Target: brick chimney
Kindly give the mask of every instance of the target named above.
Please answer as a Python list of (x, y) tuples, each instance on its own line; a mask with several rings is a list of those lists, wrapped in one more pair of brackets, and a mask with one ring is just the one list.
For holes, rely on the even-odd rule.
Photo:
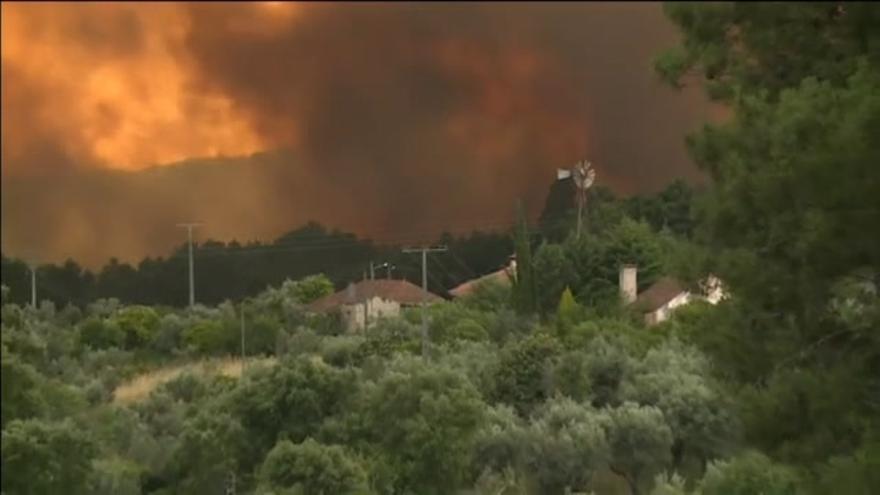
[(621, 266), (619, 274), (619, 288), (621, 296), (625, 304), (633, 303), (637, 297), (637, 265), (627, 264), (622, 266)]

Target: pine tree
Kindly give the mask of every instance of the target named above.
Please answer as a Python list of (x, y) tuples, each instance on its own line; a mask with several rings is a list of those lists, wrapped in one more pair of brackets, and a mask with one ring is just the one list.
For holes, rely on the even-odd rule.
[(532, 263), (531, 250), (528, 226), (522, 203), (518, 202), (517, 225), (515, 236), (516, 263), (516, 276), (513, 293), (515, 309), (522, 314), (534, 314), (537, 309), (537, 296), (534, 273), (534, 268)]

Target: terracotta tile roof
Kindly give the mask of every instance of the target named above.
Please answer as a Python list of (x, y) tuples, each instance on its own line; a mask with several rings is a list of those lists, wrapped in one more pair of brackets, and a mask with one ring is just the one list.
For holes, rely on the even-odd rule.
[(469, 281), (463, 283), (450, 290), (449, 293), (454, 297), (460, 297), (471, 293), (480, 283), (492, 281), (505, 285), (509, 285), (511, 282), (511, 270), (508, 266), (499, 270)]
[(442, 300), (439, 296), (423, 290), (419, 287), (407, 281), (401, 280), (365, 280), (351, 285), (340, 291), (317, 300), (308, 305), (308, 309), (315, 311), (326, 311), (343, 305), (356, 304), (366, 299), (376, 297), (397, 302), (401, 304), (420, 304), (425, 298), (429, 302), (434, 302)]
[(633, 304), (643, 311), (652, 312), (658, 309), (686, 290), (679, 281), (670, 277), (663, 277), (658, 280), (650, 287), (638, 295), (637, 299)]

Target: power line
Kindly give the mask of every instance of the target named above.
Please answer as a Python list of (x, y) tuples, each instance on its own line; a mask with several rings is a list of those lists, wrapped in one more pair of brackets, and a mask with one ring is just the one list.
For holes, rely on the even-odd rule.
[[(253, 248), (221, 247), (206, 249), (198, 249), (199, 254), (204, 256), (223, 255), (250, 254), (305, 251), (331, 249), (351, 248), (364, 249), (375, 248), (375, 246), (368, 244), (362, 240), (356, 240), (354, 241), (339, 242), (331, 241), (323, 243), (319, 242), (283, 245), (282, 246), (268, 245), (264, 247)], [(402, 237), (393, 242), (398, 245), (425, 239), (415, 237)], [(170, 259), (183, 257), (187, 255), (181, 253), (177, 253), (164, 258)], [(391, 248), (394, 244), (388, 244), (386, 248)]]
[[(439, 237), (445, 234), (455, 235), (451, 233), (449, 228), (430, 228), (432, 229), (410, 230), (403, 232), (396, 230), (374, 231), (372, 235), (383, 232), (388, 233), (393, 233), (393, 235), (375, 238), (368, 236), (359, 237), (352, 233), (326, 232), (317, 233), (313, 232), (298, 234), (282, 242), (276, 242), (269, 244), (254, 246), (245, 245), (229, 246), (233, 241), (225, 244), (221, 241), (212, 241), (222, 245), (209, 248), (202, 248), (202, 252), (226, 248), (246, 250), (251, 249), (262, 249), (292, 245), (304, 245), (332, 243), (356, 243), (367, 244), (375, 246), (397, 242), (403, 242), (418, 238), (423, 234), (427, 237)], [(514, 228), (516, 219), (501, 221), (488, 220), (457, 227), (453, 230), (473, 229), (468, 234), (481, 233), (488, 233), (500, 235), (499, 230)], [(560, 215), (546, 218), (543, 220), (553, 220), (566, 219), (567, 215)], [(467, 239), (461, 234), (457, 234), (457, 239)], [(493, 231), (480, 230), (493, 228), (497, 229)]]
[[(348, 248), (356, 248), (363, 249), (363, 245), (355, 243), (348, 243), (346, 244), (339, 244), (335, 245), (331, 244), (325, 245), (304, 246), (276, 249), (272, 248), (249, 250), (242, 250), (231, 248), (228, 250), (224, 249), (220, 249), (208, 251), (199, 250), (199, 256), (218, 256), (241, 255), (290, 252), (303, 252), (321, 250)], [(172, 259), (181, 258), (185, 256), (181, 254), (175, 254), (163, 259)]]
[[(199, 249), (199, 254), (205, 256), (218, 254), (222, 255), (249, 254), (284, 252), (306, 251), (314, 249), (331, 249), (349, 247), (355, 247), (363, 249), (381, 247), (382, 245), (374, 243), (374, 240), (366, 238), (362, 239), (356, 238), (349, 239), (323, 239), (312, 241), (293, 241), (286, 243), (280, 243), (248, 247), (228, 245)], [(390, 246), (410, 243), (424, 240), (422, 236), (417, 237), (409, 234), (393, 238), (387, 238), (382, 241), (385, 246)], [(183, 257), (183, 253), (175, 253), (164, 259)], [(540, 232), (534, 231), (529, 234), (538, 237)], [(440, 232), (438, 236), (444, 233)], [(464, 240), (467, 238), (458, 238)]]
[[(393, 248), (395, 243), (401, 245), (423, 242), (427, 236), (416, 236), (417, 231), (402, 232), (399, 236), (380, 239), (359, 238), (355, 234), (332, 231), (328, 232), (311, 232), (302, 235), (303, 239), (291, 239), (286, 242), (253, 246), (238, 244), (235, 240), (227, 244), (216, 240), (219, 245), (206, 248), (193, 247), (188, 235), (187, 252), (176, 252), (168, 256), (142, 259), (140, 263), (148, 259), (155, 261), (179, 259), (185, 256), (190, 258), (190, 269), (194, 272), (194, 252), (190, 254), (190, 250), (197, 251), (201, 257), (302, 252), (316, 250), (375, 249), (384, 247)], [(472, 223), (468, 227), (460, 226), (454, 230), (473, 229), (470, 233), (471, 236), (477, 233), (501, 235), (501, 232), (488, 232), (479, 230), (494, 227), (508, 229), (513, 227), (513, 220), (502, 223)], [(190, 274), (191, 295), (190, 300), (194, 303), (194, 273)], [(440, 230), (433, 230), (435, 238), (449, 233), (450, 228)], [(476, 272), (464, 263), (453, 253), (454, 259), (476, 276)], [(192, 228), (203, 224), (193, 222), (189, 228), (186, 223), (179, 226), (187, 227), (189, 235)], [(456, 240), (466, 241), (468, 237), (459, 233)], [(322, 239), (328, 236), (336, 236), (336, 239)], [(554, 220), (557, 216), (555, 215), (544, 220)], [(566, 215), (558, 215), (558, 219), (564, 219)], [(135, 262), (129, 265), (136, 267), (139, 263)]]
[[(396, 235), (386, 237), (379, 239), (364, 237), (360, 238), (352, 235), (342, 239), (336, 238), (332, 235), (318, 236), (314, 238), (290, 239), (284, 242), (255, 246), (230, 246), (228, 245), (206, 248), (202, 248), (202, 251), (225, 249), (239, 249), (243, 250), (252, 249), (263, 249), (296, 245), (316, 245), (357, 243), (363, 245), (379, 246), (402, 242), (410, 241), (415, 239), (436, 238), (448, 233), (447, 231), (441, 231), (433, 230), (421, 232), (431, 232), (431, 235), (419, 235), (419, 231), (415, 231), (401, 232)], [(512, 227), (513, 224), (475, 224), (472, 228)], [(223, 243), (218, 241), (218, 245)]]
[[(448, 231), (452, 229), (459, 230), (462, 228), (467, 228), (472, 225), (461, 221), (470, 222), (476, 222), (472, 224), (478, 227), (486, 223), (498, 225), (505, 225), (512, 224), (516, 220), (514, 216), (484, 217), (476, 220), (471, 216), (454, 219), (444, 219), (445, 224), (440, 225), (439, 222), (432, 227), (421, 227), (420, 232), (441, 232)], [(306, 232), (295, 235), (299, 236), (314, 236), (337, 235), (349, 235), (349, 233), (337, 230), (325, 230), (322, 232)], [(371, 235), (390, 233), (395, 233), (399, 231), (397, 227), (388, 229), (371, 229)], [(419, 232), (419, 230), (415, 230), (409, 229), (409, 232)], [(458, 224), (457, 226), (450, 224)]]
[[(439, 267), (443, 274), (445, 274), (449, 279), (454, 280), (458, 278), (449, 270), (445, 266), (440, 260), (440, 259), (436, 257), (432, 260), (434, 260), (435, 264)], [(444, 287), (444, 285), (440, 283), (439, 287)]]
[[(481, 229), (494, 227), (500, 229), (512, 227), (516, 219), (486, 219), (467, 224), (455, 226), (441, 226), (418, 229), (408, 229), (404, 235), (399, 229), (372, 230), (369, 234), (360, 236), (356, 234), (337, 231), (309, 232), (299, 233), (295, 231), (282, 235), (279, 239), (285, 238), (288, 234), (292, 234), (290, 238), (279, 244), (298, 243), (315, 239), (321, 241), (327, 238), (342, 238), (337, 240), (342, 241), (355, 239), (380, 244), (389, 239), (393, 240), (401, 235), (413, 236), (421, 234), (432, 237), (436, 237), (445, 234), (455, 235), (452, 231), (470, 230), (475, 232)], [(393, 234), (389, 236), (383, 236), (377, 234)], [(246, 248), (250, 246), (242, 245)]]
[[(412, 260), (405, 260), (399, 260), (399, 266), (397, 267), (401, 273), (402, 280), (409, 280), (406, 276), (408, 271), (413, 271), (411, 270), (419, 271), (421, 267), (419, 262)], [(428, 272), (428, 280), (436, 285), (441, 286), (435, 277), (432, 273)]]
[(450, 250), (449, 253), (454, 261), (455, 261), (469, 272), (471, 276), (477, 276), (478, 274), (457, 255), (454, 250)]

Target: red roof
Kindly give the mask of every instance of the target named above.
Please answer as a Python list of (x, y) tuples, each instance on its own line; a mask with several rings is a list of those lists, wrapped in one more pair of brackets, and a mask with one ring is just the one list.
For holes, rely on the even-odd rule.
[(357, 304), (365, 300), (376, 297), (397, 302), (406, 305), (418, 304), (424, 301), (433, 302), (443, 300), (438, 296), (429, 292), (425, 292), (419, 287), (407, 281), (401, 280), (366, 280), (350, 285), (345, 289), (317, 300), (308, 305), (309, 309), (315, 311), (326, 311), (344, 305)]
[(640, 293), (634, 303), (638, 308), (648, 312), (655, 311), (670, 301), (683, 292), (685, 292), (685, 289), (680, 282), (673, 278), (669, 277), (663, 277), (656, 281), (651, 287)]
[(471, 294), (479, 284), (490, 281), (507, 285), (511, 283), (511, 270), (508, 266), (502, 269), (463, 283), (450, 290), (449, 293), (454, 297), (459, 297)]

